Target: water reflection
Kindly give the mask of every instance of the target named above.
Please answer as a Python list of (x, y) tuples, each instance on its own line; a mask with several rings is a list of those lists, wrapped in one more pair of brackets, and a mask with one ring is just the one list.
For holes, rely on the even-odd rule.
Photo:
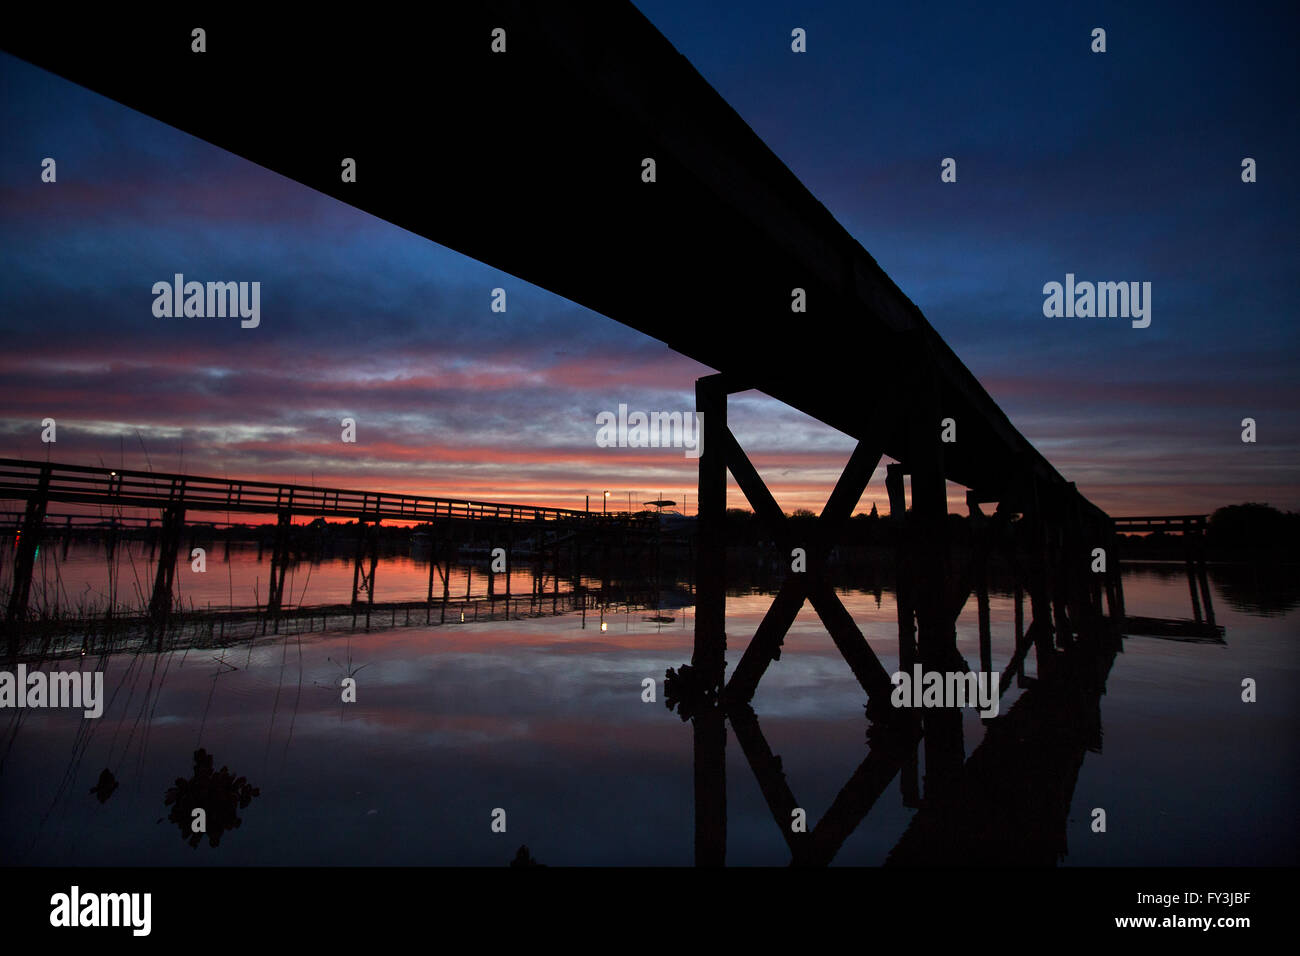
[(1102, 727), (1100, 701), (1121, 641), (1116, 636), (1099, 634), (1092, 640), (1077, 643), (1062, 654), (1050, 677), (1039, 677), (1005, 714), (988, 722), (984, 739), (961, 767), (957, 780), (941, 799), (931, 800), (928, 788), (918, 813), (885, 861), (887, 865), (1053, 866), (1068, 854), (1068, 818), (1085, 752), (1102, 753)]
[(1238, 610), (1265, 617), (1283, 617), (1300, 607), (1300, 573), (1293, 564), (1246, 564), (1213, 566), (1209, 572), (1227, 604)]
[(96, 785), (90, 789), (90, 793), (95, 795), (100, 803), (105, 803), (118, 787), (118, 783), (115, 777), (109, 769), (106, 768), (102, 770)]
[[(781, 758), (773, 753), (752, 708), (745, 703), (728, 707), (724, 711), (790, 852), (792, 866), (824, 866), (831, 862), (849, 835), (864, 821), (869, 812), (901, 769), (916, 775), (916, 745), (920, 737), (920, 721), (904, 719), (888, 725), (873, 724), (868, 732), (869, 745), (866, 756), (842, 786), (827, 812), (808, 830), (804, 812), (787, 779)], [(697, 826), (718, 832), (697, 837), (697, 846), (707, 847), (710, 856), (698, 862), (704, 865), (722, 864), (725, 851), (725, 800), (707, 802), (704, 812), (697, 812)], [(705, 734), (696, 733), (696, 746), (725, 747), (725, 733), (721, 729), (720, 710), (694, 718), (699, 723), (714, 723)], [(697, 754), (697, 768), (710, 760), (701, 761)]]
[[(827, 866), (899, 773), (904, 801), (920, 809), (885, 861), (886, 865), (1055, 865), (1067, 854), (1066, 823), (1084, 752), (1101, 752), (1100, 700), (1121, 640), (1113, 631), (1099, 629), (1062, 652), (1048, 675), (1034, 680), (1007, 713), (987, 721), (984, 739), (968, 760), (965, 756), (960, 712), (949, 709), (927, 711), (919, 720), (908, 715), (887, 723), (869, 723), (867, 753), (819, 821), (803, 825), (804, 808), (795, 795), (780, 756), (773, 752), (750, 705), (694, 700), (675, 697), (670, 705), (693, 724), (697, 866), (719, 866), (726, 860), (726, 725), (731, 726), (795, 866)], [(922, 789), (917, 785), (917, 742), (924, 741), (927, 772)]]
[[(723, 707), (688, 691), (693, 607), (675, 609), (671, 626), (651, 611), (602, 614), (609, 630), (581, 626), (580, 616), (384, 632), (265, 637), (230, 652), (216, 681), (211, 648), (94, 653), (56, 666), (103, 670), (109, 704), (98, 722), (67, 711), (0, 711), (0, 859), (39, 865), (342, 864), (551, 865), (597, 864), (960, 865), (964, 863), (1198, 865), (1289, 862), (1300, 849), (1293, 809), (1300, 795), (1295, 763), (1276, 742), (1300, 731), (1290, 676), (1300, 665), (1295, 610), (1268, 616), (1227, 599), (1222, 568), (1209, 568), (1214, 614), (1226, 644), (1125, 637), (1122, 649), (1074, 641), (1052, 656), (1056, 669), (1036, 661), (1037, 630), (1020, 622), (1014, 577), (991, 567), (986, 600), (977, 592), (956, 621), (961, 655), (1001, 669), (1007, 682), (998, 718), (939, 714), (912, 725), (866, 721), (861, 688), (818, 620), (804, 608), (750, 705)], [(1184, 567), (1134, 565), (1125, 569), (1127, 612), (1156, 620), (1195, 620)], [(837, 588), (838, 596), (891, 672), (898, 665), (895, 591), (882, 571), (881, 603), (872, 588)], [(750, 590), (728, 601), (732, 668), (772, 601)], [(198, 846), (190, 812), (201, 805), (221, 854), (189, 854), (175, 842)], [(1124, 824), (1123, 839), (1090, 834), (1088, 812), (1098, 805)], [(661, 685), (654, 705), (642, 701), (642, 679), (662, 677), (671, 665), (684, 684)], [(1238, 697), (1242, 674), (1270, 691), (1248, 707)], [(358, 703), (340, 706), (340, 680), (351, 671), (359, 683)], [(490, 832), (488, 810), (509, 810), (509, 836)], [(174, 791), (166, 827), (157, 827), (159, 793)], [(791, 830), (792, 810), (806, 810), (807, 831)], [(193, 762), (193, 772), (171, 786), (178, 764)]]
[(222, 835), (243, 825), (237, 811), (246, 809), (254, 798), (260, 796), (260, 788), (250, 785), (244, 776), (235, 777), (225, 765), (214, 772), (214, 757), (201, 748), (193, 753), (193, 775), (189, 778), (177, 778), (164, 795), (164, 803), (172, 808), (167, 819), (178, 827), (181, 839), (196, 849), (205, 833), (194, 830), (201, 819), (211, 847), (218, 848)]
[[(1263, 617), (1285, 616), (1300, 607), (1300, 574), (1295, 565), (1275, 562), (1244, 562), (1206, 565), (1206, 573), (1218, 594), (1218, 600), (1237, 611)], [(1125, 577), (1166, 582), (1187, 579), (1188, 572), (1184, 562), (1131, 561), (1125, 563)]]

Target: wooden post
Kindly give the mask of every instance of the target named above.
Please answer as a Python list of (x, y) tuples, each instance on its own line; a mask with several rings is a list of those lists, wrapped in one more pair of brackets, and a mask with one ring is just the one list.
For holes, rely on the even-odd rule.
[(351, 603), (354, 607), (359, 603), (358, 595), (362, 584), (362, 577), (363, 561), (365, 550), (365, 538), (367, 527), (364, 519), (360, 519), (357, 525), (358, 538), (356, 544), (354, 560), (354, 575), (352, 588)]
[(283, 593), (286, 571), (289, 560), (291, 518), (291, 512), (282, 509), (278, 514), (268, 588), (267, 615), (275, 619), (278, 633), (278, 622), (283, 602)]
[(1033, 633), (1036, 659), (1040, 675), (1046, 672), (1053, 666), (1052, 613), (1047, 574), (1050, 553), (1044, 500), (1045, 494), (1039, 481), (1033, 481), (1032, 519), (1029, 564), (1029, 585), (1031, 613), (1030, 629)]
[(493, 568), (492, 553), (492, 536), (490, 533), (488, 543), (487, 596), (489, 600), (489, 615), (494, 614), (495, 606), (495, 569)]
[(514, 511), (512, 507), (507, 525), (507, 535), (505, 583), (506, 611), (507, 620), (509, 617), (511, 592), (511, 580), (514, 563), (513, 547), (515, 526), (514, 519)]
[(972, 537), (971, 546), (971, 560), (977, 563), (973, 570), (976, 590), (980, 662), (980, 670), (987, 675), (993, 673), (991, 647), (990, 604), (988, 586), (988, 574), (987, 559), (989, 543), (987, 539), (989, 532), (987, 522), (979, 506), (978, 497), (968, 493), (968, 507)]
[(427, 595), (426, 600), (426, 624), (431, 624), (431, 613), (433, 598), (434, 577), (435, 571), (438, 567), (438, 549), (436, 541), (434, 523), (430, 522), (429, 530), (430, 540), (429, 544), (430, 548), (430, 564)]
[(1213, 628), (1216, 624), (1206, 565), (1206, 535), (1203, 521), (1199, 522), (1200, 528), (1197, 533), (1197, 567), (1205, 614), (1208, 625)]
[(703, 447), (698, 466), (698, 546), (696, 564), (696, 621), (692, 666), (699, 671), (706, 688), (720, 692), (724, 681), (726, 643), (725, 624), (726, 499), (727, 477), (724, 437), (727, 427), (727, 393), (721, 376), (715, 375), (696, 380), (696, 406), (702, 417)]
[(440, 612), (440, 624), (444, 624), (449, 596), (450, 570), (454, 551), (453, 529), (451, 519), (448, 518), (445, 538), (443, 544), (443, 589), (442, 604)]
[[(27, 502), (14, 564), (14, 577), (6, 617), (7, 622), (14, 623), (21, 621), (26, 615), (36, 554), (40, 542), (46, 511), (51, 466), (42, 466), (41, 475), (36, 492)], [(16, 625), (11, 632), (11, 643), (15, 642), (18, 631)], [(16, 647), (12, 647), (11, 656), (16, 653)]]
[(185, 511), (182, 507), (175, 506), (164, 509), (159, 535), (160, 545), (154, 586), (149, 609), (149, 617), (153, 626), (160, 629), (165, 624), (170, 613), (172, 604), (174, 575)]
[(1185, 524), (1183, 533), (1185, 554), (1185, 566), (1195, 622), (1199, 625), (1203, 622), (1195, 563), (1191, 551), (1190, 533)]
[(886, 487), (888, 496), (889, 518), (895, 537), (895, 593), (897, 608), (900, 669), (909, 673), (916, 659), (916, 639), (915, 614), (910, 585), (910, 557), (907, 545), (906, 499), (904, 483), (905, 472), (903, 465), (895, 463), (886, 467)]
[[(931, 376), (920, 373), (911, 397), (908, 429), (909, 467), (912, 486), (912, 552), (916, 557), (914, 578), (919, 656), (926, 670), (949, 670), (956, 666), (956, 632), (947, 604), (948, 585), (950, 578), (946, 488), (941, 437), (941, 417), (937, 384)], [(923, 354), (918, 357), (918, 369), (929, 369), (929, 359)]]

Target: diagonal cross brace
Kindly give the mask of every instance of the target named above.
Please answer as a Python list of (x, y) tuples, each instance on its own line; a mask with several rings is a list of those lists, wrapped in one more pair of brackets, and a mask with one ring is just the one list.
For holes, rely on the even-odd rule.
[[(838, 535), (864, 491), (882, 456), (876, 437), (883, 427), (883, 412), (877, 410), (869, 433), (874, 439), (859, 441), (817, 522), (814, 539), (807, 548), (808, 572), (787, 577), (750, 643), (725, 689), (730, 700), (749, 701), (770, 662), (779, 658), (781, 643), (806, 599), (810, 600), (862, 687), (873, 700), (884, 700), (893, 688), (887, 673), (833, 590), (821, 578), (825, 559)], [(789, 552), (795, 540), (786, 517), (728, 427), (722, 431), (725, 462), (760, 519), (764, 521), (782, 552)]]

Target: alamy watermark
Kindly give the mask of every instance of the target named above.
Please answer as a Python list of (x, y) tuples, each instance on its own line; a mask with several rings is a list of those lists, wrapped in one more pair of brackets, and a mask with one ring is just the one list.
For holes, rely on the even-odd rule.
[(894, 688), (890, 698), (892, 706), (899, 708), (978, 707), (981, 717), (997, 717), (1000, 706), (1000, 676), (993, 672), (947, 672), (935, 671), (923, 672), (920, 663), (913, 665), (912, 673), (896, 672), (890, 677)]
[(617, 447), (622, 448), (663, 447), (684, 448), (686, 458), (699, 458), (702, 452), (703, 440), (703, 412), (652, 412), (634, 411), (629, 414), (627, 405), (619, 403), (618, 412), (604, 411), (598, 413), (595, 420), (597, 425), (596, 444), (602, 448)]
[(1076, 282), (1074, 273), (1066, 273), (1064, 284), (1052, 280), (1043, 286), (1043, 313), (1045, 317), (1090, 318), (1132, 318), (1132, 328), (1147, 328), (1151, 322), (1151, 282)]
[(260, 281), (212, 282), (185, 281), (182, 273), (176, 273), (171, 284), (164, 280), (153, 283), (152, 294), (156, 297), (153, 304), (153, 315), (160, 318), (181, 317), (241, 317), (241, 328), (256, 328), (260, 323)]
[(71, 885), (69, 893), (57, 893), (51, 896), (50, 925), (56, 927), (130, 927), (135, 937), (148, 936), (151, 931), (151, 893), (82, 893), (78, 885)]
[(16, 672), (0, 671), (0, 708), (12, 707), (23, 708), (73, 708), (82, 709), (85, 718), (99, 718), (103, 711), (103, 672), (73, 671), (44, 673), (39, 671), (28, 672), (25, 664), (18, 664)]

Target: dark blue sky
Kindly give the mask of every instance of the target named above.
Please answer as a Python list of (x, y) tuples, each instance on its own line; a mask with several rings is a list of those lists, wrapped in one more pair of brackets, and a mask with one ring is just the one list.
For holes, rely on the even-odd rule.
[[(1247, 499), (1300, 509), (1296, 310), (1298, 189), (1287, 159), (1298, 154), (1295, 7), (1083, 4), (1066, 11), (1010, 6), (646, 2), (637, 4), (922, 309), (1021, 430), (1088, 496), (1112, 512), (1204, 510)], [(676, 456), (595, 448), (595, 414), (612, 408), (689, 409), (699, 365), (620, 325), (351, 209), (6, 56), (0, 58), (0, 454), (143, 465), (142, 443), (158, 468), (184, 463), (192, 470), (282, 476), (571, 505), (608, 487), (649, 495), (692, 488), (694, 463)], [(765, 399), (739, 399), (733, 426), (786, 507), (818, 507), (853, 442)], [(149, 287), (179, 270), (202, 278), (262, 278), (264, 324), (255, 331), (217, 323), (166, 323), (151, 316)], [(1125, 319), (1045, 319), (1042, 286), (1070, 272), (1080, 280), (1152, 282), (1152, 326), (1134, 330)], [(488, 290), (502, 284), (512, 294), (508, 325), (487, 311)], [(348, 413), (359, 420), (360, 443), (340, 454), (336, 421)], [(36, 421), (50, 414), (61, 421), (57, 452), (40, 445)], [(38, 182), (42, 157), (59, 159), (59, 183)], [(1244, 416), (1258, 419), (1259, 444), (1239, 441)], [(957, 159), (957, 183), (940, 183), (942, 158)], [(789, 51), (793, 27), (807, 30), (808, 53)], [(1107, 29), (1107, 53), (1089, 51), (1093, 27)], [(1240, 161), (1257, 160), (1259, 182), (1241, 183)]]

